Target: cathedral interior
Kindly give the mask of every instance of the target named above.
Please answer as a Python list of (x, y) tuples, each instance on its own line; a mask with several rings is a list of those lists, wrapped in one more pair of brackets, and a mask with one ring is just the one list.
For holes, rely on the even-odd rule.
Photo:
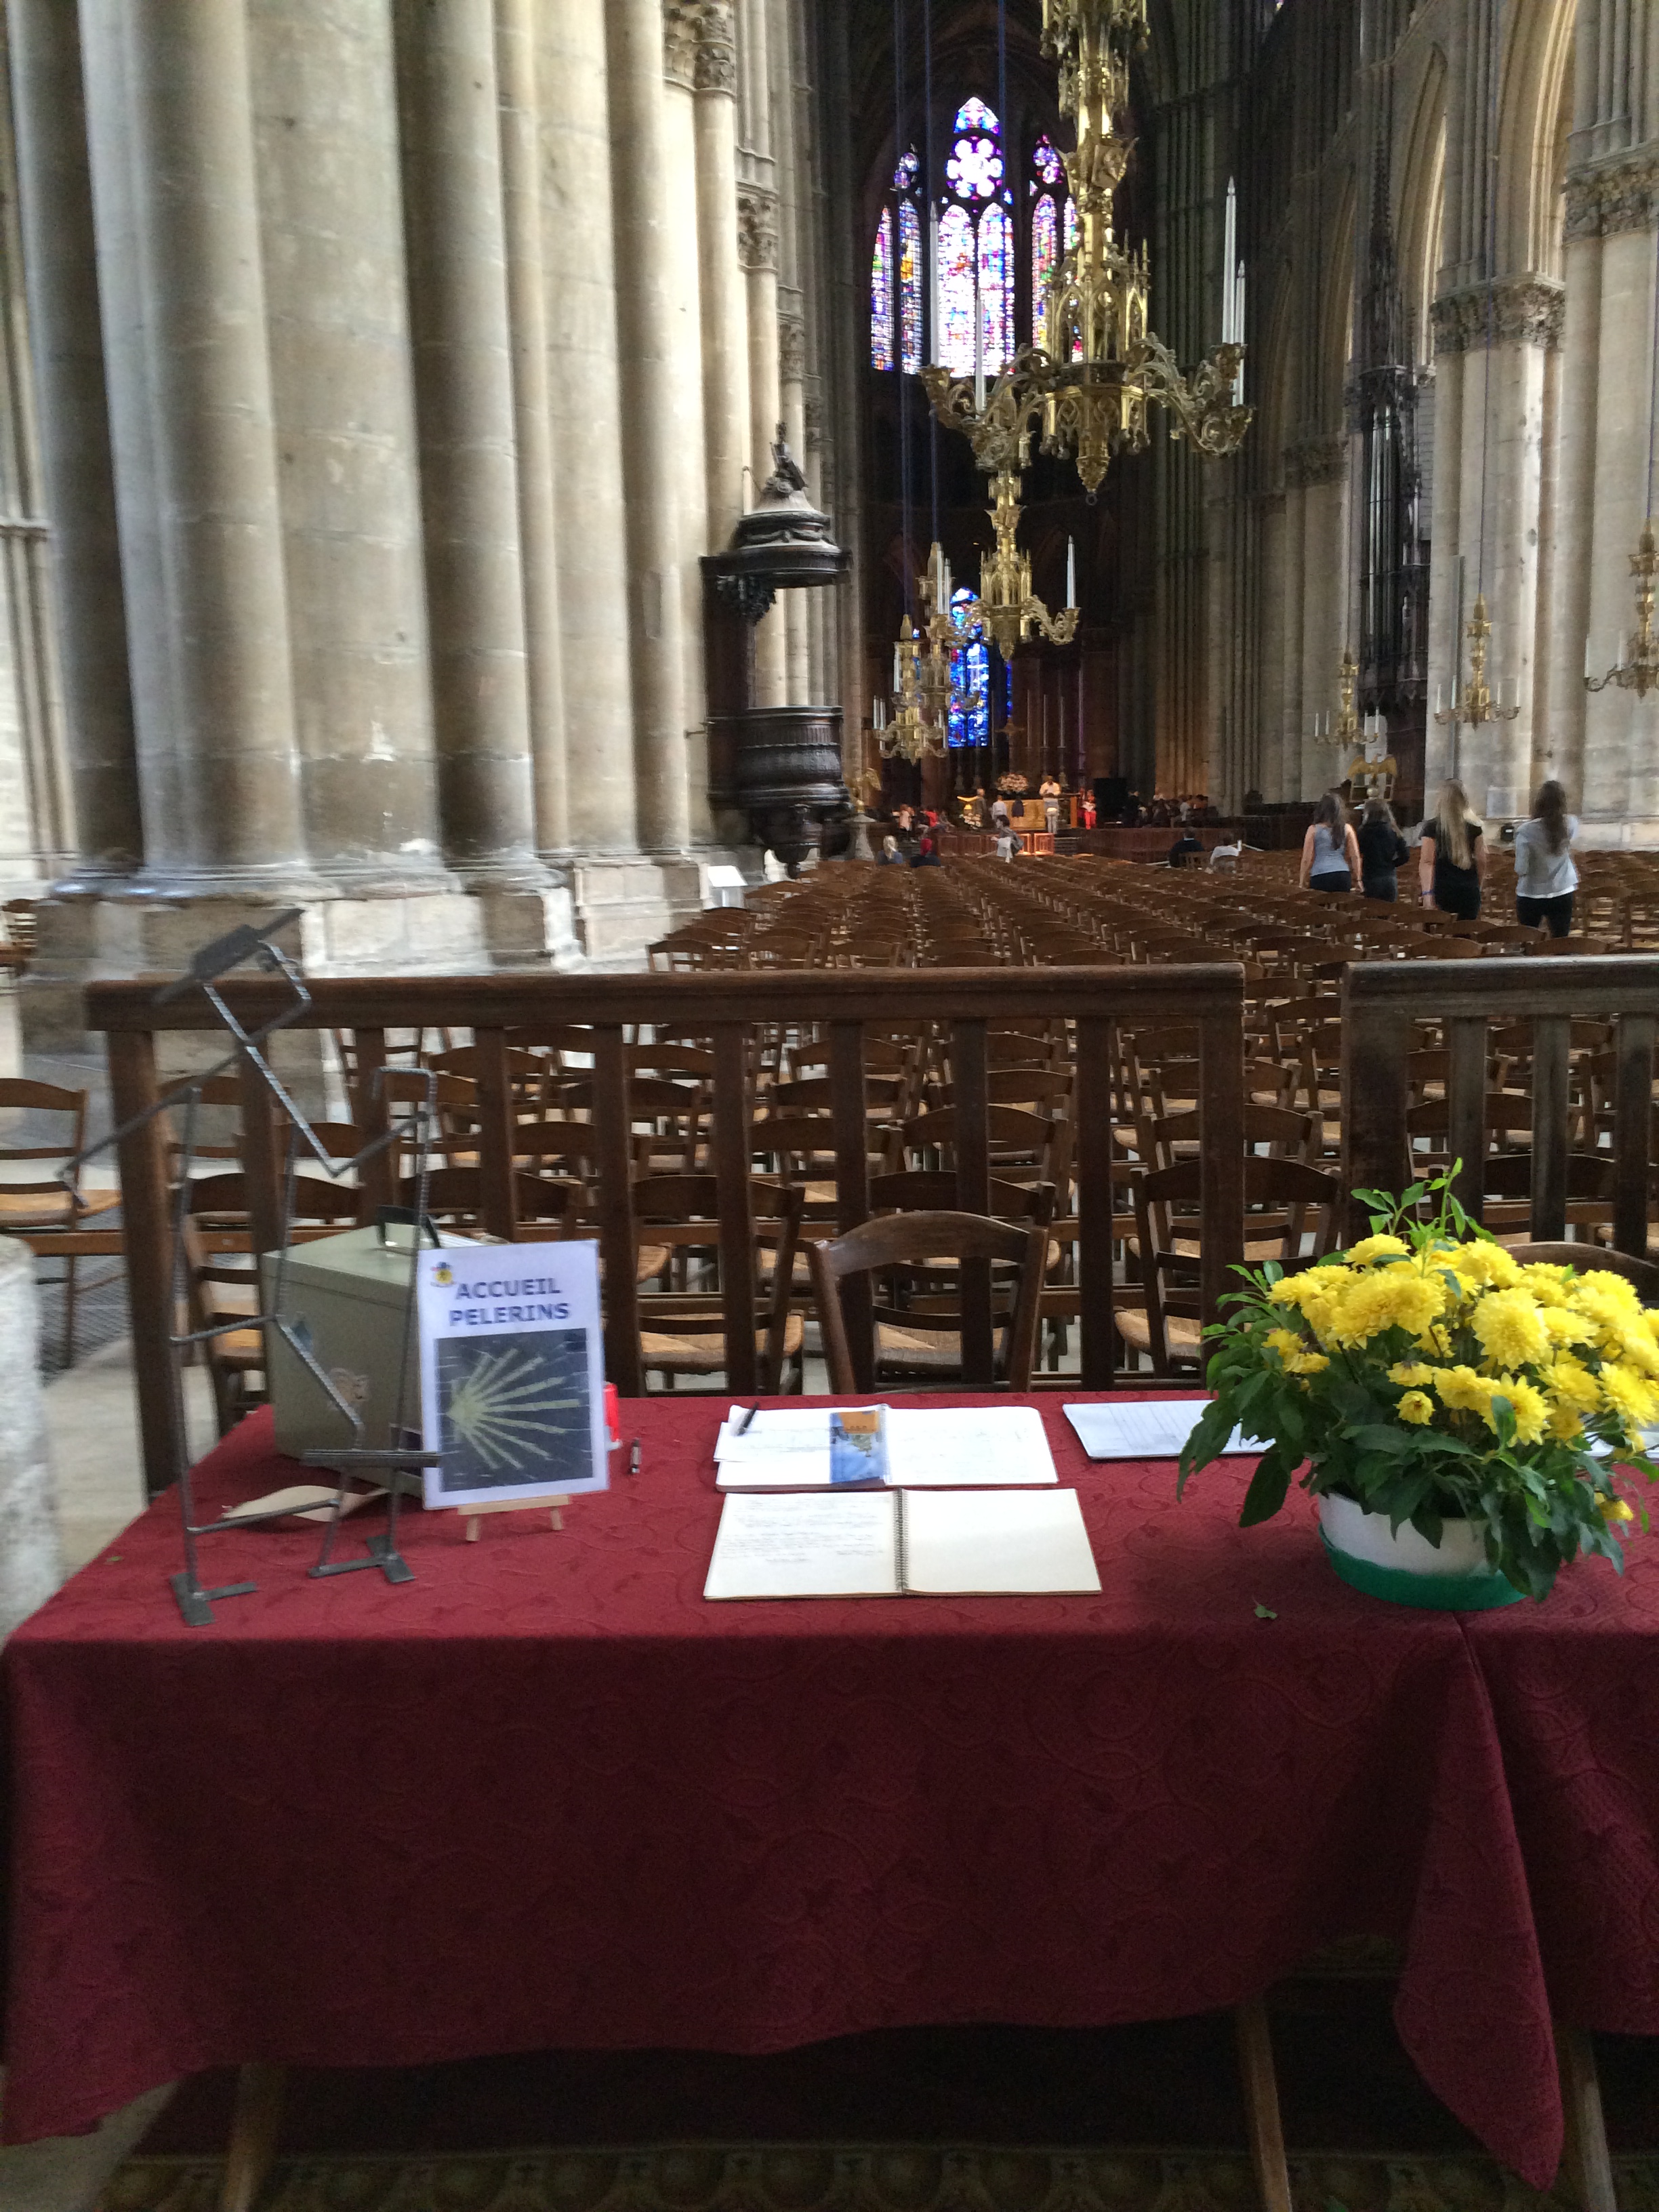
[[(300, 903), (314, 969), (623, 965), (708, 897), (708, 872), (817, 835), (856, 799), (947, 797), (1015, 769), (1113, 793), (1202, 794), (1226, 817), (1310, 800), (1340, 775), (1345, 712), (1394, 763), (1402, 821), (1450, 774), (1489, 816), (1519, 816), (1541, 777), (1562, 781), (1589, 847), (1659, 840), (1646, 693), (1585, 680), (1620, 664), (1636, 630), (1630, 574), (1653, 503), (1659, 25), (1644, 0), (1149, 0), (1107, 135), (1114, 179), (1097, 216), (1189, 402), (1220, 343), (1243, 352), (1195, 433), (1156, 393), (1091, 483), (1039, 422), (1018, 478), (1019, 546), (1037, 600), (1078, 615), (1010, 652), (957, 622), (949, 743), (936, 762), (881, 763), (894, 642), (946, 575), (960, 609), (994, 539), (990, 475), (930, 403), (924, 368), (996, 382), (1045, 327), (1083, 223), (1066, 165), (1076, 145), (1037, 0), (9, 0), (0, 411), (0, 875), (9, 895), (40, 899), (35, 1024), (70, 1032), (85, 980), (160, 967), (249, 902)], [(780, 441), (822, 559), (752, 580)], [(766, 749), (819, 810), (787, 831), (769, 815)], [(1454, 712), (1471, 677), (1487, 684), (1494, 711), (1472, 724)]]

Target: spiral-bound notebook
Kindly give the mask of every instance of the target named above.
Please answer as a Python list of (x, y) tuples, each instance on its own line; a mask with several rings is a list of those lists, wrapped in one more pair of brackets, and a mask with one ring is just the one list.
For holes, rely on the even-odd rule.
[(845, 1490), (823, 1493), (727, 1492), (703, 1594), (709, 1600), (884, 1595), (1098, 1592), (1101, 1584), (1075, 1491), (1036, 1488), (1009, 1491)]

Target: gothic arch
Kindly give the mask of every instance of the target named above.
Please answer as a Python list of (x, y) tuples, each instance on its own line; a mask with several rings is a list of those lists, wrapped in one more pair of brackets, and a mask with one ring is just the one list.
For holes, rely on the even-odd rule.
[(1428, 49), (1414, 108), (1401, 146), (1396, 231), (1401, 289), (1410, 321), (1413, 353), (1419, 362), (1426, 362), (1433, 353), (1430, 308), (1435, 292), (1441, 252), (1444, 205), (1447, 64), (1443, 52), (1437, 46)]
[(1560, 202), (1565, 179), (1566, 119), (1571, 112), (1574, 0), (1510, 0), (1513, 8), (1503, 67), (1499, 120), (1498, 268), (1509, 273), (1534, 272), (1559, 276), (1561, 255)]

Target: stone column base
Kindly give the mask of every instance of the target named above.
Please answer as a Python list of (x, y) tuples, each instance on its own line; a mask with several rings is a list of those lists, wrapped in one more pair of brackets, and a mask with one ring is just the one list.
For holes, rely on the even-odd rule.
[[(530, 970), (556, 972), (642, 968), (648, 945), (712, 900), (705, 880), (708, 866), (738, 860), (737, 854), (712, 848), (690, 855), (571, 856), (563, 866), (569, 886), (538, 890), (436, 889), (395, 895), (293, 897), (303, 911), (284, 942), (308, 975), (469, 974)], [(82, 990), (94, 980), (179, 975), (201, 945), (246, 923), (264, 921), (282, 907), (280, 898), (214, 896), (171, 898), (116, 892), (47, 897), (39, 908), (36, 953), (21, 996), (25, 1047), (30, 1053), (83, 1054), (94, 1048), (85, 1031)]]

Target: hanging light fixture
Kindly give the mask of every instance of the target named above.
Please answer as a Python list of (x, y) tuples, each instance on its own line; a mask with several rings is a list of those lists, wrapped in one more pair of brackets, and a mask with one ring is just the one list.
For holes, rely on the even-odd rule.
[(1655, 500), (1656, 437), (1659, 434), (1659, 264), (1656, 264), (1654, 281), (1653, 333), (1650, 348), (1650, 434), (1647, 490), (1648, 518), (1629, 565), (1636, 582), (1637, 631), (1629, 644), (1621, 637), (1619, 660), (1599, 679), (1591, 677), (1589, 646), (1586, 642), (1585, 689), (1596, 693), (1613, 684), (1634, 691), (1641, 700), (1659, 688), (1659, 641), (1654, 629), (1656, 576), (1659, 574), (1659, 550), (1656, 550)]
[(1486, 682), (1487, 640), (1492, 631), (1484, 591), (1477, 594), (1471, 618), (1463, 633), (1468, 642), (1469, 676), (1460, 696), (1455, 695), (1450, 706), (1436, 711), (1437, 724), (1476, 727), (1496, 721), (1513, 721), (1521, 713), (1519, 702), (1507, 707), (1498, 704)]
[(982, 379), (956, 379), (938, 365), (923, 369), (923, 382), (940, 421), (969, 436), (979, 465), (994, 476), (1025, 466), (1030, 431), (1040, 422), (1042, 451), (1071, 458), (1092, 500), (1115, 453), (1143, 450), (1148, 442), (1147, 409), (1154, 402), (1172, 414), (1171, 434), (1217, 457), (1237, 450), (1252, 416), (1236, 397), (1244, 348), (1230, 339), (1184, 379), (1169, 349), (1147, 325), (1148, 262), (1115, 240), (1112, 208), (1132, 150), (1116, 123), (1127, 101), (1129, 53), (1146, 36), (1146, 0), (1044, 0), (1042, 52), (1059, 64), (1059, 111), (1076, 126), (1077, 147), (1064, 161), (1078, 217), (1076, 239), (1056, 266), (1047, 291), (1047, 349), (1026, 348), (1001, 369), (988, 392)]
[(923, 702), (919, 670), (922, 656), (921, 641), (912, 619), (906, 614), (895, 649), (894, 683), (894, 714), (875, 732), (882, 757), (898, 757), (912, 766), (944, 752), (946, 747), (936, 729), (930, 726)]

